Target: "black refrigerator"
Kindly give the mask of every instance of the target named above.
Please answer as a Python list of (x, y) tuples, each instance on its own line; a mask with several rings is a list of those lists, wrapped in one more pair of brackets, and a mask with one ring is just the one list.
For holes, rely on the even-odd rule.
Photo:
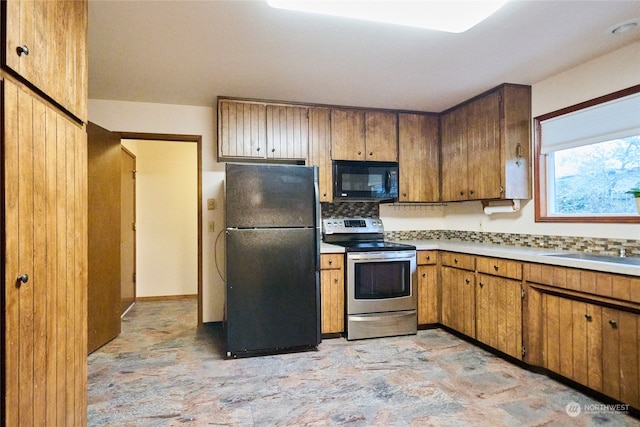
[(239, 164), (227, 163), (225, 180), (226, 262), (226, 325), (227, 357), (276, 353), (315, 347), (321, 342), (319, 273), (320, 255), (320, 209), (318, 199), (318, 167), (288, 165)]

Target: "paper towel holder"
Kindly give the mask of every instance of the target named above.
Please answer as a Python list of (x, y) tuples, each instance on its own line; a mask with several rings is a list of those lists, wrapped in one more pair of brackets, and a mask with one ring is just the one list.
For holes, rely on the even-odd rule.
[(495, 201), (487, 201), (485, 200), (481, 201), (483, 208), (483, 212), (487, 215), (491, 215), (495, 213), (514, 213), (520, 210), (520, 199), (514, 199), (512, 200), (506, 200), (496, 201), (495, 200), (496, 204), (490, 204)]

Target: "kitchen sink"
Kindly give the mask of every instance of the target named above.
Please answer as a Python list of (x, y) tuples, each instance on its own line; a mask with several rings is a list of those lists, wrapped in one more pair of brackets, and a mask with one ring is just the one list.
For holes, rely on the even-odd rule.
[(611, 255), (605, 255), (586, 253), (560, 253), (556, 254), (547, 254), (543, 256), (573, 259), (593, 261), (602, 262), (615, 263), (629, 265), (640, 266), (640, 258), (628, 257), (622, 257)]

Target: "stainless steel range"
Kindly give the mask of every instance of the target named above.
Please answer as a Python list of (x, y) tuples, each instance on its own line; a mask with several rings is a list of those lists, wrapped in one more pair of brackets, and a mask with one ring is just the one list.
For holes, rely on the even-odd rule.
[(323, 237), (325, 242), (345, 247), (346, 253), (345, 286), (346, 286), (347, 336), (348, 340), (378, 337), (413, 334), (417, 333), (416, 259), (416, 250), (415, 246), (384, 241), (384, 228), (381, 219), (349, 218), (323, 219)]

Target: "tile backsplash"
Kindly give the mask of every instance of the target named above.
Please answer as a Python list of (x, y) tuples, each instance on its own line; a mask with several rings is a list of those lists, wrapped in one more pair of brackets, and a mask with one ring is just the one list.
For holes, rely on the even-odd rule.
[[(385, 238), (391, 240), (449, 240), (539, 248), (585, 252), (599, 254), (619, 255), (621, 249), (625, 250), (626, 256), (633, 257), (640, 257), (640, 240), (566, 236), (540, 235), (508, 233), (482, 232), (451, 230), (414, 230), (410, 231), (385, 231)], [(357, 216), (368, 218), (379, 218), (379, 205), (374, 202), (344, 202), (342, 203), (321, 203), (322, 218), (352, 217)]]

